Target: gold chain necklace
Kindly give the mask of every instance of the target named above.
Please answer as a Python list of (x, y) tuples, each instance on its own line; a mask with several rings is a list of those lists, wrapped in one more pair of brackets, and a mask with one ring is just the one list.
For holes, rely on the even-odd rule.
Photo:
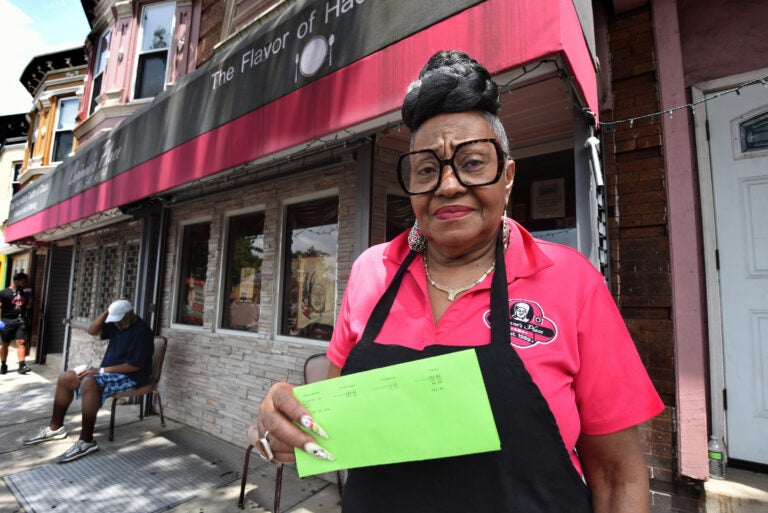
[(430, 284), (437, 289), (448, 294), (448, 301), (452, 302), (457, 295), (469, 290), (483, 281), (495, 268), (495, 260), (493, 263), (482, 276), (473, 283), (467, 286), (458, 288), (456, 289), (442, 285), (433, 280), (430, 274), (428, 266), (426, 254), (424, 254), (424, 262), (426, 275)]

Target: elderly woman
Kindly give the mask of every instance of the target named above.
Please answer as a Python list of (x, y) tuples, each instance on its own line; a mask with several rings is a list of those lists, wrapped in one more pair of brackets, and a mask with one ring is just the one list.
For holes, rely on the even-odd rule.
[[(369, 248), (354, 264), (328, 352), (332, 377), (475, 347), (501, 442), (502, 451), (349, 470), (343, 502), (343, 512), (611, 512), (648, 512), (648, 479), (636, 426), (664, 408), (647, 375), (601, 275), (582, 256), (570, 248), (537, 240), (505, 215), (516, 167), (508, 155), (508, 141), (497, 115), (500, 105), (497, 87), (484, 67), (461, 52), (439, 52), (431, 58), (407, 93), (401, 113), (412, 134), (412, 150), (400, 157), (397, 170), (401, 186), (410, 196), (416, 219), (413, 229), (386, 244)], [(276, 460), (293, 461), (294, 446), (321, 458), (332, 458), (316, 441), (293, 423), (314, 424), (309, 412), (294, 398), (290, 383), (276, 383), (261, 405), (257, 425), (248, 430), (251, 441), (267, 435)]]

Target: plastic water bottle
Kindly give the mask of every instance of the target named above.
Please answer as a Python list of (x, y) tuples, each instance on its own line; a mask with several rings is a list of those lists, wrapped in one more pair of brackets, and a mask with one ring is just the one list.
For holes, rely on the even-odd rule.
[(716, 479), (725, 479), (725, 462), (723, 449), (718, 436), (712, 435), (710, 438), (708, 445), (709, 471), (709, 477)]

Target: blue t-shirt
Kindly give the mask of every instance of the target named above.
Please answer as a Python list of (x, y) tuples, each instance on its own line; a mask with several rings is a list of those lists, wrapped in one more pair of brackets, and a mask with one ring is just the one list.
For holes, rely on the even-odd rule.
[(114, 323), (105, 323), (102, 328), (101, 339), (109, 339), (109, 343), (100, 367), (105, 367), (127, 363), (140, 368), (137, 372), (125, 374), (135, 381), (139, 387), (151, 382), (152, 368), (152, 362), (154, 350), (154, 333), (148, 324), (142, 319), (137, 317), (134, 323), (124, 331), (118, 330)]

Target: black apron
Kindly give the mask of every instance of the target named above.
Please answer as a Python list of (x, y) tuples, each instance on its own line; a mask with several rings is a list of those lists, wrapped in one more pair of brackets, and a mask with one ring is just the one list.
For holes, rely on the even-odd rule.
[[(590, 493), (572, 463), (548, 404), (510, 343), (508, 300), (503, 247), (499, 238), (491, 290), (491, 344), (475, 347), (501, 442), (501, 451), (430, 460), (351, 469), (345, 486), (342, 509), (344, 513), (394, 513), (509, 512), (530, 513), (549, 512), (592, 513)], [(464, 347), (432, 345), (421, 351), (394, 345), (379, 344), (374, 341), (389, 313), (406, 269), (418, 254), (411, 251), (373, 311), (360, 340), (351, 351), (342, 370), (343, 375), (468, 349)]]

